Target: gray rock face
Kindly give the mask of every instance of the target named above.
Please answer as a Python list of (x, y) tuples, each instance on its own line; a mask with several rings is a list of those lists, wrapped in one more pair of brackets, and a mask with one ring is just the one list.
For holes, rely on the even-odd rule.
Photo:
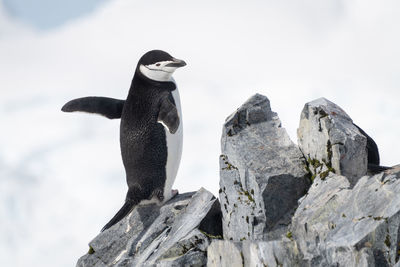
[(235, 242), (220, 240), (222, 241), (213, 242), (209, 247), (207, 255), (208, 257), (207, 267), (216, 267), (231, 266), (229, 267), (243, 266), (244, 262), (242, 251), (242, 242)]
[(320, 98), (306, 104), (301, 114), (300, 124), (298, 130), (298, 143), (301, 150), (306, 157), (309, 164), (310, 171), (313, 173), (313, 178), (319, 174), (323, 180), (330, 171), (347, 177), (353, 186), (360, 177), (367, 174), (367, 138), (361, 134), (349, 116), (340, 107), (324, 98)]
[(155, 204), (138, 206), (127, 216), (117, 224), (100, 234), (90, 243), (91, 251), (79, 259), (77, 266), (81, 267), (89, 266), (204, 266), (207, 260), (206, 251), (210, 241), (209, 234), (204, 232), (211, 229), (214, 234), (222, 235), (220, 216), (218, 201), (212, 194), (204, 189), (200, 189), (198, 192), (178, 195), (161, 207)]
[[(224, 240), (213, 241), (208, 248), (208, 266), (341, 266), (349, 267), (368, 266), (400, 266), (400, 166), (373, 176), (367, 176), (367, 138), (361, 134), (350, 118), (341, 108), (325, 99), (318, 99), (306, 104), (301, 115), (298, 139), (302, 154), (289, 139), (285, 131), (281, 127), (277, 114), (271, 111), (268, 99), (256, 94), (226, 120), (222, 137), (222, 154), (220, 160), (220, 195), (223, 218)], [(307, 188), (307, 176), (303, 170), (305, 166), (314, 182), (304, 196), (298, 199)], [(294, 215), (289, 211), (296, 209)], [(304, 153), (305, 159), (301, 159)]]
[(275, 241), (251, 241), (235, 242), (223, 240), (219, 241), (213, 241), (208, 248), (208, 258), (207, 267), (213, 267), (254, 266), (283, 267), (298, 267), (305, 266), (306, 262), (302, 261), (302, 256), (299, 252), (296, 246), (296, 243), (288, 239)]
[(302, 200), (293, 218), (291, 229), (293, 236), (304, 256), (313, 266), (328, 266), (332, 265), (343, 266), (392, 266), (399, 260), (400, 232), (400, 168), (396, 168), (373, 176), (363, 176), (354, 187), (350, 189), (350, 183), (346, 177), (337, 175), (331, 173), (324, 181), (317, 177), (307, 194)]
[(257, 94), (252, 97), (235, 112), (227, 118), (223, 128), (220, 163), (220, 198), (223, 217), (223, 230), (225, 239), (234, 241), (251, 240), (267, 240), (278, 238), (282, 233), (286, 232), (286, 228), (290, 221), (291, 214), (297, 206), (297, 201), (306, 191), (309, 185), (308, 174), (305, 170), (301, 152), (295, 144), (293, 144), (275, 112), (271, 111), (269, 100), (264, 96)]

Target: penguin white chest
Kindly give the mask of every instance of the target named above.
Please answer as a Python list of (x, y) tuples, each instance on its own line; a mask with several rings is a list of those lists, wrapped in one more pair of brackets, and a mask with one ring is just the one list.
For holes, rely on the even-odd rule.
[(167, 128), (165, 128), (166, 136), (167, 152), (166, 175), (166, 179), (164, 189), (164, 201), (168, 200), (172, 197), (171, 190), (177, 174), (181, 158), (182, 153), (183, 139), (183, 134), (182, 115), (180, 99), (178, 90), (177, 88), (171, 92), (178, 112), (180, 123), (177, 131), (172, 135)]

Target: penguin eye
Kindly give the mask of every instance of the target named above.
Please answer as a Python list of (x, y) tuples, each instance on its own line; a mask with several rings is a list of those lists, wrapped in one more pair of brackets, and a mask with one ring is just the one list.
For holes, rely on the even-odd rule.
[(156, 66), (160, 66), (162, 64), (158, 63), (157, 62)]

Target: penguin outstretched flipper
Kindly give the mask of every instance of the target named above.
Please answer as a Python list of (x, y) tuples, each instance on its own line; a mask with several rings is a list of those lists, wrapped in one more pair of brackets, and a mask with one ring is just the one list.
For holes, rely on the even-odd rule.
[(126, 100), (122, 100), (104, 97), (84, 97), (82, 98), (75, 99), (68, 102), (63, 106), (61, 110), (65, 112), (76, 112), (76, 111), (92, 113), (101, 115), (106, 117), (110, 119), (114, 119), (121, 118), (122, 111), (125, 101)]

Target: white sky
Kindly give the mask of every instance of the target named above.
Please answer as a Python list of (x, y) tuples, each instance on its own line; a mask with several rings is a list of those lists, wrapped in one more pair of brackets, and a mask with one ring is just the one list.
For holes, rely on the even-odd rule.
[(400, 94), (400, 66), (399, 3), (395, 1), (294, 0), (286, 1), (215, 1), (207, 0), (192, 2), (182, 0), (162, 1), (148, 0), (144, 1), (116, 0), (105, 3), (92, 14), (47, 31), (38, 31), (7, 16), (0, 3), (0, 182), (0, 266), (55, 266), (72, 266), (87, 250), (87, 244), (122, 205), (127, 190), (119, 148), (119, 122), (82, 114), (64, 114), (59, 110), (65, 102), (76, 97), (95, 95), (122, 98), (126, 97), (138, 58), (145, 52), (152, 49), (162, 49), (185, 61), (189, 64), (176, 72), (175, 77), (180, 91), (183, 110), (184, 134), (184, 148), (181, 166), (175, 185), (181, 192), (197, 190), (202, 186), (217, 194), (219, 187), (218, 160), (222, 125), (225, 118), (256, 92), (266, 95), (294, 141), (301, 111), (305, 103), (319, 97), (323, 96), (341, 106), (377, 143), (380, 148), (382, 165), (393, 165), (398, 163), (400, 124), (399, 98)]

